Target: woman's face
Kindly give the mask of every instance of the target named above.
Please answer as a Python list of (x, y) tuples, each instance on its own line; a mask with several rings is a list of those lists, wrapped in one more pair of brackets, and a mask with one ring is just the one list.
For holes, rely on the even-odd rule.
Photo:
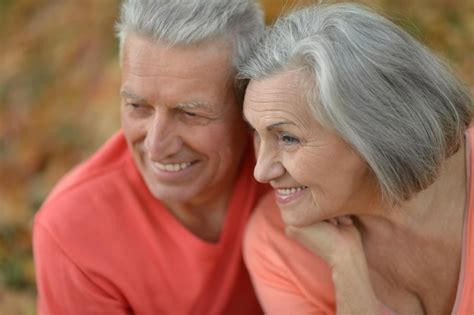
[(281, 210), (283, 220), (287, 225), (302, 226), (309, 225), (324, 220), (346, 214), (357, 214), (365, 211), (376, 185), (372, 174), (364, 161), (340, 136), (318, 123), (307, 102), (303, 82), (305, 78), (300, 71), (289, 71), (258, 81), (251, 81), (247, 88), (244, 105), (244, 117), (255, 130), (255, 144), (257, 159), (254, 175), (258, 181), (271, 184), (274, 189), (276, 200)]

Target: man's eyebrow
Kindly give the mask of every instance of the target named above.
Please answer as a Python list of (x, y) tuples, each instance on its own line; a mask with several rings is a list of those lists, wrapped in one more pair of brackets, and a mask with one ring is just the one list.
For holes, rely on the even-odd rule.
[(136, 101), (145, 102), (146, 100), (144, 98), (133, 93), (125, 90), (122, 90), (120, 93), (121, 96), (124, 97), (132, 99)]
[(194, 109), (198, 108), (207, 109), (211, 109), (211, 108), (210, 104), (204, 101), (192, 101), (188, 102), (184, 102), (176, 104), (175, 108), (180, 109)]

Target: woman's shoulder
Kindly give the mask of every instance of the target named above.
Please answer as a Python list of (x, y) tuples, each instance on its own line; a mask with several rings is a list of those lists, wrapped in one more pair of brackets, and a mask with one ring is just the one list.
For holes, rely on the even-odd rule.
[(285, 230), (285, 225), (281, 217), (280, 211), (274, 197), (273, 193), (269, 192), (260, 200), (256, 207), (254, 212), (251, 217), (246, 228), (245, 239), (245, 247), (251, 247), (256, 251), (261, 252), (267, 256), (272, 254), (281, 258), (290, 256), (297, 259), (301, 258), (308, 259), (312, 261), (320, 261), (325, 264), (322, 259), (315, 255), (300, 244), (286, 235)]
[(247, 255), (252, 257), (264, 255), (270, 257), (274, 260), (283, 252), (293, 251), (293, 247), (296, 243), (286, 237), (285, 232), (285, 226), (281, 218), (280, 211), (275, 201), (273, 193), (270, 192), (263, 196), (257, 205), (250, 219), (246, 228), (244, 243), (244, 250)]
[(295, 260), (300, 260), (311, 261), (313, 268), (315, 263), (320, 266), (326, 266), (325, 262), (294, 240), (286, 236), (285, 229), (285, 225), (281, 217), (280, 210), (275, 201), (274, 195), (271, 191), (263, 197), (257, 205), (255, 210), (248, 224), (246, 229), (244, 245), (247, 251), (259, 256), (263, 256), (277, 264), (292, 268)]
[(331, 309), (334, 305), (334, 292), (330, 270), (328, 266), (323, 259), (312, 253), (295, 241), (287, 237), (285, 233), (285, 225), (281, 218), (279, 209), (271, 193), (263, 197), (257, 206), (247, 227), (244, 242), (244, 259), (254, 281), (282, 292), (290, 292), (295, 296), (299, 296), (318, 309)]
[(281, 218), (280, 211), (275, 201), (273, 192), (267, 192), (261, 199), (256, 206), (255, 210), (251, 218), (251, 224), (258, 225), (260, 228), (265, 227), (266, 230), (269, 229), (274, 233), (280, 234), (283, 233), (284, 235), (284, 224)]

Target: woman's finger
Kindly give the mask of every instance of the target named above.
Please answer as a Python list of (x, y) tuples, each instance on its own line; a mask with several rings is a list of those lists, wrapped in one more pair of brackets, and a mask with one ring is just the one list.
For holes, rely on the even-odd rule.
[(348, 215), (344, 216), (341, 216), (337, 218), (338, 224), (345, 225), (345, 226), (349, 226), (354, 224), (352, 217)]

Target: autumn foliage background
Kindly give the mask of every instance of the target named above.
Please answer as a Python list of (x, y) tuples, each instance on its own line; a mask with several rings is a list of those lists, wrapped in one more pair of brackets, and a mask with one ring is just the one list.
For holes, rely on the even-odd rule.
[[(118, 63), (118, 50), (113, 27), (118, 12), (119, 0), (0, 0), (0, 315), (14, 315), (35, 314), (34, 299), (35, 295), (34, 272), (31, 248), (31, 230), (33, 217), (55, 182), (72, 167), (86, 158), (106, 139), (119, 128), (119, 97), (120, 73)], [(449, 61), (474, 93), (474, 0), (367, 0), (367, 4), (374, 6)], [(294, 6), (295, 0), (263, 0), (268, 23), (285, 10)]]

